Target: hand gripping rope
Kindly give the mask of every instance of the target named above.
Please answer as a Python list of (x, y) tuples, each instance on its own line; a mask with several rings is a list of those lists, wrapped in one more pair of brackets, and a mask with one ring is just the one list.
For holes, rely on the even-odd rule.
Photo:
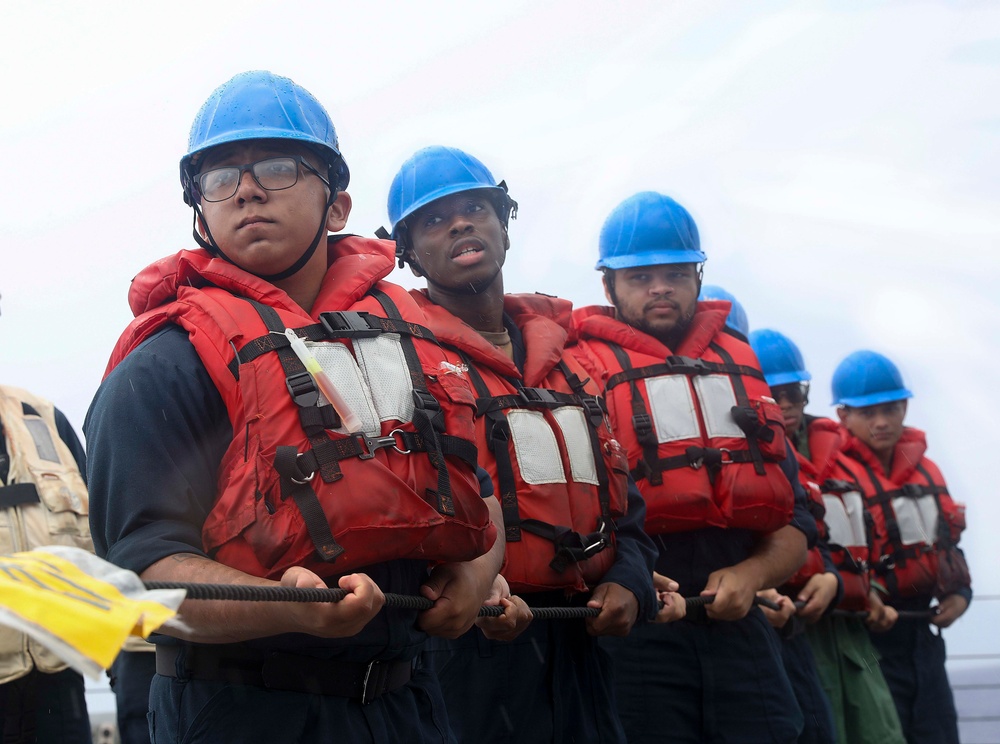
[[(272, 601), (279, 602), (337, 602), (344, 598), (348, 592), (339, 588), (318, 589), (293, 587), (189, 583), (179, 582), (145, 581), (146, 589), (182, 589), (187, 591), (186, 599), (195, 600)], [(600, 614), (600, 608), (578, 607), (534, 607), (530, 610), (535, 620), (549, 620), (594, 617)], [(385, 593), (385, 606), (413, 610), (426, 610), (433, 607), (433, 601), (423, 597)], [(685, 598), (687, 609), (711, 604), (714, 600), (714, 595)], [(496, 617), (504, 614), (501, 606), (481, 606), (478, 617)], [(754, 603), (777, 611), (778, 605), (766, 599), (755, 596)]]

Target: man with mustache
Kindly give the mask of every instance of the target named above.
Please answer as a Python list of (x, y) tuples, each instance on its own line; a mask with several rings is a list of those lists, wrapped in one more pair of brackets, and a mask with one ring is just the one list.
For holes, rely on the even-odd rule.
[(423, 656), (439, 675), (459, 742), (594, 743), (625, 742), (613, 701), (608, 660), (595, 636), (627, 634), (635, 623), (651, 617), (655, 600), (651, 578), (654, 546), (642, 530), (643, 502), (629, 478), (624, 451), (612, 436), (595, 386), (565, 349), (573, 337), (570, 329), (571, 305), (567, 301), (541, 294), (504, 294), (503, 268), (510, 245), (507, 224), (516, 205), (482, 162), (460, 149), (436, 146), (420, 150), (403, 164), (390, 186), (388, 208), (399, 259), (427, 282), (427, 290), (413, 293), (438, 341), (455, 353), (447, 373), (470, 378), (476, 391), (477, 439), (480, 461), (491, 476), (503, 507), (507, 549), (502, 574), (521, 602), (534, 607), (592, 608), (598, 614), (587, 619), (532, 620), (525, 605), (523, 621), (484, 621), (460, 638), (430, 641)]
[[(194, 209), (196, 249), (181, 251), (139, 272), (129, 294), (135, 317), (117, 345), (87, 418), (93, 531), (98, 554), (151, 580), (345, 591), (340, 602), (188, 600), (181, 605), (181, 621), (156, 636), (156, 674), (151, 685), (149, 726), (152, 742), (444, 742), (452, 739), (440, 690), (434, 675), (414, 663), (428, 634), (454, 637), (466, 632), (493, 591), (504, 548), (494, 525), (502, 518), (487, 475), (478, 468), (474, 442), (473, 391), (467, 379), (439, 374), (446, 359), (406, 290), (383, 280), (394, 267), (392, 243), (336, 233), (345, 229), (352, 203), (346, 191), (350, 176), (330, 116), (314, 96), (290, 79), (257, 70), (239, 74), (212, 92), (196, 116), (180, 167), (185, 202)], [(426, 611), (384, 605), (389, 592), (432, 600)]]
[[(894, 362), (878, 352), (863, 350), (852, 353), (837, 366), (832, 379), (833, 399), (846, 434), (842, 448), (862, 489), (874, 529), (871, 554), (872, 582), (891, 612), (870, 619), (871, 639), (879, 654), (881, 668), (892, 694), (907, 743), (914, 744), (958, 744), (957, 714), (945, 667), (946, 653), (940, 630), (948, 627), (966, 611), (972, 599), (971, 577), (958, 541), (965, 526), (965, 506), (954, 501), (939, 469), (925, 454), (928, 445), (923, 431), (904, 425), (908, 399), (913, 397)], [(939, 601), (929, 623), (939, 630), (933, 633), (926, 621), (893, 621), (897, 611), (927, 611), (933, 597)]]
[(659, 547), (655, 571), (679, 582), (680, 594), (712, 596), (712, 603), (678, 623), (636, 627), (628, 637), (601, 639), (615, 661), (616, 697), (629, 742), (731, 742), (795, 742), (803, 719), (781, 662), (777, 638), (754, 602), (756, 592), (782, 584), (801, 564), (817, 532), (800, 487), (793, 453), (786, 446), (780, 410), (771, 397), (753, 352), (741, 337), (727, 328), (728, 301), (698, 302), (704, 256), (691, 214), (673, 199), (655, 192), (640, 192), (620, 203), (607, 218), (601, 231), (599, 263), (610, 307), (588, 307), (575, 310), (574, 321), (580, 335), (578, 357), (605, 394), (614, 429), (627, 448), (631, 471), (647, 503), (646, 529)]

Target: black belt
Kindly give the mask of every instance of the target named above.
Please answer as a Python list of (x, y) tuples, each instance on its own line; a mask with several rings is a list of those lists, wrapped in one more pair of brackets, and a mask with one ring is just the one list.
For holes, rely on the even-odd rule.
[(280, 652), (257, 652), (250, 650), (235, 650), (230, 647), (191, 646), (183, 647), (158, 645), (156, 649), (156, 672), (164, 676), (249, 685), (270, 689), (357, 699), (364, 705), (408, 683), (412, 673), (412, 661), (384, 661), (358, 662), (335, 659), (323, 659)]

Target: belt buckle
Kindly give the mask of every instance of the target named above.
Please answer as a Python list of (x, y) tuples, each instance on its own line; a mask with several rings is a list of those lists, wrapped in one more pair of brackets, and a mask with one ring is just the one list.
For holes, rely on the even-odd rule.
[(377, 661), (370, 661), (366, 667), (362, 685), (362, 692), (360, 701), (362, 705), (368, 705), (382, 694), (385, 683), (386, 673), (383, 666)]

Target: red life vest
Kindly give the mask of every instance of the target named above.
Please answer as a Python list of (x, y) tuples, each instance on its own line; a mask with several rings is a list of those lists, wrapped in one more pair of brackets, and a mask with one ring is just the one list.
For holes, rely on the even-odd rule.
[(521, 331), (526, 351), (524, 376), (504, 353), (446, 310), (432, 303), (423, 292), (412, 292), (440, 344), (457, 350), (453, 362), (471, 378), (477, 394), (476, 438), (481, 464), (492, 476), (505, 518), (506, 552), (502, 573), (515, 593), (557, 589), (584, 591), (598, 584), (615, 560), (614, 521), (626, 513), (628, 464), (624, 450), (611, 435), (597, 389), (574, 359), (563, 352), (569, 339), (570, 302), (541, 295), (504, 295), (504, 309)]
[[(135, 279), (129, 300), (140, 313), (119, 341), (108, 367), (112, 368), (149, 335), (168, 322), (184, 327), (226, 405), (234, 436), (219, 469), (217, 498), (201, 532), (205, 550), (220, 562), (250, 574), (276, 579), (290, 566), (302, 565), (326, 578), (387, 560), (467, 561), (488, 551), (496, 534), (479, 491), (474, 440), (475, 397), (467, 379), (439, 374), (447, 356), (422, 324), (422, 314), (404, 289), (379, 280), (393, 269), (393, 246), (386, 242), (351, 236), (330, 240), (329, 267), (310, 316), (280, 289), (202, 251), (185, 251), (150, 267)], [(362, 432), (349, 434), (290, 347), (285, 328), (296, 330), (363, 423)]]
[[(810, 459), (797, 452), (800, 469), (800, 480), (810, 497), (810, 510), (816, 517), (820, 538), (827, 542), (833, 564), (837, 569), (843, 584), (843, 594), (838, 607), (843, 610), (863, 611), (868, 609), (870, 524), (866, 519), (861, 486), (856, 481), (841, 452), (842, 434), (839, 425), (829, 419), (807, 417), (807, 434)], [(810, 549), (806, 563), (789, 582), (795, 588), (803, 586), (812, 575), (825, 572), (825, 567), (818, 549)]]
[(700, 302), (687, 335), (675, 352), (645, 333), (614, 318), (614, 308), (590, 307), (576, 310), (573, 317), (581, 339), (576, 351), (583, 366), (604, 391), (614, 430), (626, 448), (633, 475), (647, 503), (646, 529), (649, 534), (693, 530), (710, 526), (772, 531), (790, 523), (794, 493), (780, 466), (786, 454), (782, 412), (772, 398), (750, 345), (723, 331), (729, 306), (726, 302)]
[[(936, 594), (939, 578), (939, 561), (955, 548), (965, 527), (965, 506), (953, 501), (938, 467), (925, 456), (926, 440), (923, 431), (906, 427), (893, 452), (891, 473), (887, 476), (877, 457), (867, 445), (845, 431), (844, 453), (851, 459), (850, 467), (863, 489), (867, 508), (874, 525), (871, 566), (874, 577), (883, 581), (891, 596), (899, 598), (928, 597)], [(967, 575), (962, 585), (968, 586)]]

